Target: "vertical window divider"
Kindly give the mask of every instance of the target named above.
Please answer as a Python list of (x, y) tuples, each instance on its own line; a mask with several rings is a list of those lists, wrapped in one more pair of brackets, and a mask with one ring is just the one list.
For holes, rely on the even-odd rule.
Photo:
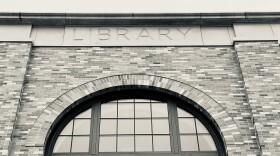
[(99, 101), (94, 103), (93, 103), (91, 115), (91, 132), (90, 136), (91, 148), (91, 154), (95, 155), (98, 154), (99, 149), (99, 142), (100, 128), (101, 106), (101, 102)]
[(135, 112), (136, 114), (135, 105), (135, 100), (134, 98), (133, 103), (134, 117), (134, 152), (136, 152), (136, 134), (135, 131), (136, 133), (135, 128), (135, 119), (136, 117)]
[(71, 137), (71, 142), (70, 149), (70, 153), (72, 153), (72, 147), (73, 141), (74, 129), (75, 123), (74, 125), (75, 119), (76, 118), (71, 119), (73, 120), (72, 132)]
[(196, 120), (198, 119), (194, 118), (195, 125), (196, 135), (198, 147), (198, 151), (200, 151), (199, 141), (198, 138), (197, 125)]
[(116, 152), (118, 152), (118, 137), (119, 139), (118, 131), (118, 127), (119, 113), (119, 100), (117, 100), (117, 113), (116, 126)]
[(171, 151), (176, 154), (179, 154), (181, 150), (180, 141), (179, 125), (178, 121), (177, 106), (176, 104), (171, 101), (167, 101), (168, 110), (169, 116), (169, 123), (170, 131), (171, 147)]
[(153, 122), (152, 124), (153, 119), (152, 108), (152, 103), (150, 99), (150, 103), (149, 101), (150, 105), (150, 109), (151, 117), (151, 129), (152, 143), (152, 150), (154, 153), (154, 141), (153, 128)]

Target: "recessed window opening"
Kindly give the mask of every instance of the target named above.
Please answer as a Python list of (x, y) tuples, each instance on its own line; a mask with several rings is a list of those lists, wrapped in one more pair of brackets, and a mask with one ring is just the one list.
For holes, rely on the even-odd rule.
[(51, 147), (51, 155), (100, 155), (104, 156), (111, 155), (154, 155), (158, 156), (195, 154), (200, 155), (214, 156), (221, 155), (220, 148), (212, 129), (202, 120), (194, 115), (193, 110), (187, 110), (179, 103), (170, 99), (162, 100), (151, 98), (140, 98), (136, 97), (126, 98), (121, 97), (113, 100), (98, 100), (94, 102), (87, 108), (81, 111), (69, 119), (63, 122), (54, 136)]

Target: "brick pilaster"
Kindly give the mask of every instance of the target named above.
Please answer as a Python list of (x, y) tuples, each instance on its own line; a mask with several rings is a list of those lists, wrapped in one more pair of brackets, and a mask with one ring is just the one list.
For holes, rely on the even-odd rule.
[(0, 119), (0, 155), (9, 155), (9, 149), (11, 142), (13, 131), (15, 123), (17, 112), (19, 108), (22, 88), (23, 86), (27, 63), (29, 59), (29, 55), (31, 50), (31, 43), (20, 43), (2, 42), (0, 45), (0, 114), (1, 112)]
[(279, 122), (280, 114), (280, 49), (278, 43), (275, 41), (269, 41), (265, 42), (235, 42), (235, 50), (237, 51), (238, 57), (242, 71), (249, 103), (252, 109), (252, 113), (255, 124), (255, 128), (257, 133), (260, 146), (262, 151), (262, 155), (280, 155), (280, 137), (279, 133), (280, 129), (280, 120)]

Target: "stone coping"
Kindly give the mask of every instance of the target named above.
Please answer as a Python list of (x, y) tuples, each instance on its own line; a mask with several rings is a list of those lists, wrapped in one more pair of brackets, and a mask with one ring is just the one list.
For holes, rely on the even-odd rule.
[(234, 23), (280, 23), (280, 12), (250, 12), (228, 13), (152, 13), (87, 13), (28, 13), (14, 12), (12, 13), (0, 13), (0, 24), (31, 24), (35, 26), (90, 26), (149, 26), (180, 25), (204, 25), (227, 26), (231, 25)]

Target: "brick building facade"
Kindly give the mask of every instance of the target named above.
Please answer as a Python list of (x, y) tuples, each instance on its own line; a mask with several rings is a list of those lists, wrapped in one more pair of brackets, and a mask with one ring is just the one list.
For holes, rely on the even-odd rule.
[(225, 146), (227, 155), (245, 155), (249, 156), (258, 155), (280, 155), (280, 49), (279, 45), (280, 33), (280, 13), (247, 13), (225, 14), (62, 14), (24, 14), (20, 13), (8, 14), (2, 13), (0, 19), (0, 118), (0, 155), (43, 155), (46, 140), (54, 121), (58, 119), (65, 110), (69, 109), (80, 100), (98, 91), (118, 86), (134, 85), (139, 86), (151, 86), (168, 90), (176, 93), (193, 101), (209, 113), (209, 118), (217, 123)]

